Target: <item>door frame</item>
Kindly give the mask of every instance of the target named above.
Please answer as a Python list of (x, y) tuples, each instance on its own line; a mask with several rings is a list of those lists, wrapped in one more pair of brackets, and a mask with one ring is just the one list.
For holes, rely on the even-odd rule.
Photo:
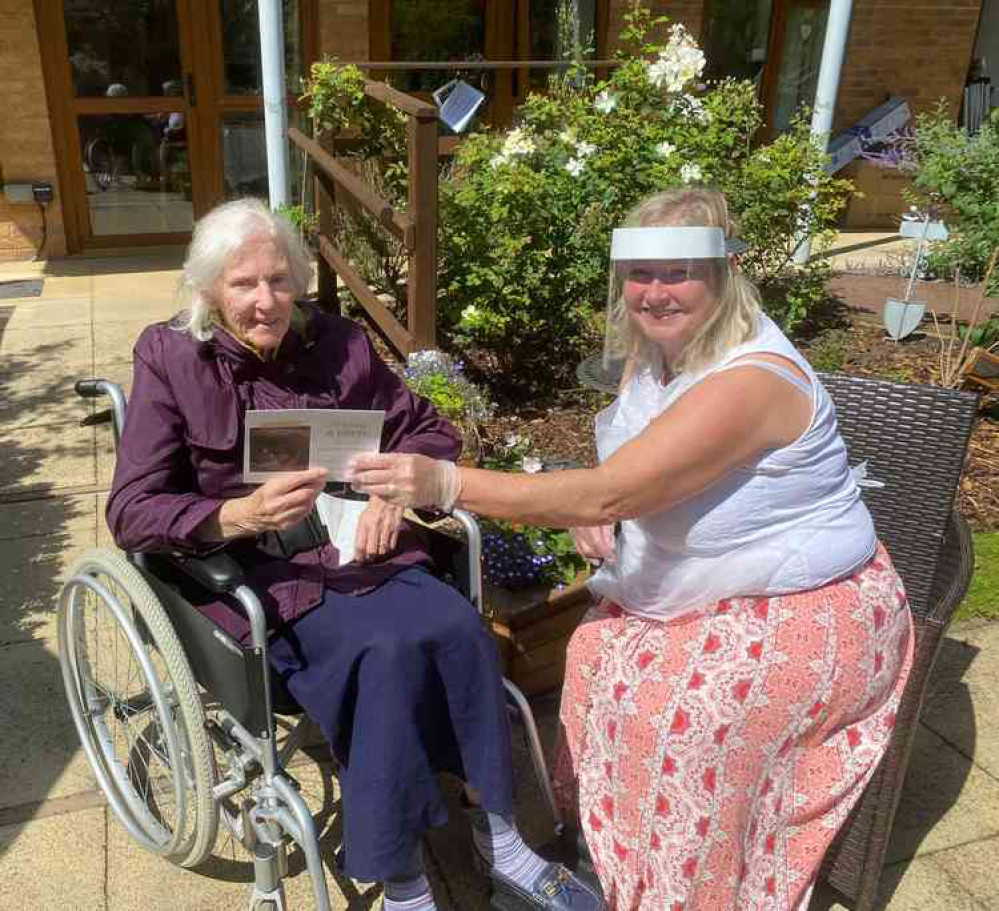
[[(70, 254), (89, 249), (136, 247), (187, 243), (191, 231), (129, 235), (96, 235), (92, 234), (77, 117), (92, 114), (181, 112), (185, 115), (194, 219), (199, 218), (223, 198), (221, 144), (217, 140), (220, 117), (227, 112), (263, 110), (261, 96), (227, 96), (223, 94), (222, 34), (218, 3), (207, 0), (175, 0), (178, 25), (179, 53), (182, 75), (193, 79), (195, 98), (189, 98), (187, 84), (184, 96), (76, 97), (70, 69), (63, 0), (34, 0), (36, 25), (49, 110), (67, 249)], [(317, 58), (317, 0), (298, 0), (303, 62), (306, 68)]]

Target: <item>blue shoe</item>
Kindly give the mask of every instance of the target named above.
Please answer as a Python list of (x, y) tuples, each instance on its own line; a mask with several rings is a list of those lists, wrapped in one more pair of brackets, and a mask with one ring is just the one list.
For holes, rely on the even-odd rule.
[(492, 911), (523, 911), (527, 909), (542, 909), (546, 911), (606, 911), (606, 904), (600, 895), (561, 864), (549, 863), (543, 869), (530, 889), (525, 888), (492, 867), (487, 868), (493, 887), (493, 897), (491, 903)]

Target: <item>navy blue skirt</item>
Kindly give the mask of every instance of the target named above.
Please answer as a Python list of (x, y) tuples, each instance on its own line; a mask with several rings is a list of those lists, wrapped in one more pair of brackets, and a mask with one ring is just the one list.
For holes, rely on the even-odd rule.
[(276, 634), (269, 646), (269, 662), (307, 714), (319, 725), (342, 769), (339, 775), (344, 825), (344, 867), (349, 876), (362, 881), (380, 881), (406, 873), (420, 835), (427, 827), (443, 825), (448, 817), (437, 780), (438, 773), (449, 771), (479, 791), (485, 809), (508, 816), (513, 811), (509, 729), (495, 645), (472, 605), (455, 590), (420, 569), (407, 569), (365, 595), (353, 596), (327, 591), (324, 602)]

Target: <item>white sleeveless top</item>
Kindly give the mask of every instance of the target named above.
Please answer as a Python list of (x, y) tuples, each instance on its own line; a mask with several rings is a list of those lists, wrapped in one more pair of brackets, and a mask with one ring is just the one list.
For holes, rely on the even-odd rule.
[[(757, 334), (705, 370), (682, 374), (663, 387), (658, 364), (639, 372), (628, 382), (618, 399), (596, 417), (596, 445), (601, 462), (639, 433), (701, 379), (728, 368), (733, 360), (755, 353), (777, 354), (796, 364), (811, 381), (812, 418), (806, 431), (790, 445), (758, 455), (752, 465), (735, 469), (696, 496), (665, 510), (621, 523), (615, 563), (605, 562), (589, 581), (591, 591), (640, 616), (663, 619), (731, 597), (776, 595), (810, 590), (852, 574), (874, 555), (876, 544), (873, 523), (849, 467), (845, 445), (837, 429), (834, 405), (809, 365), (769, 317), (760, 314)], [(805, 384), (792, 370), (774, 369), (804, 389)], [(758, 360), (763, 369), (775, 366)]]

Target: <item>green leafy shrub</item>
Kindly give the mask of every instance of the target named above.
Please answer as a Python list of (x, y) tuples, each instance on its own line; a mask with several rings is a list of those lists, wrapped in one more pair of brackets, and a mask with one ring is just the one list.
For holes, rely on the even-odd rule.
[(485, 392), (465, 376), (462, 364), (441, 351), (435, 350), (423, 350), (409, 354), (404, 372), (404, 381), (412, 391), (431, 402), (440, 414), (456, 425), (462, 433), (466, 455), (477, 461), (481, 456), (482, 444), (481, 425), (493, 416), (495, 408)]
[[(944, 105), (938, 109), (917, 119), (915, 138), (915, 172), (911, 200), (921, 207), (939, 210), (951, 231), (948, 240), (933, 245), (928, 258), (930, 271), (949, 279), (959, 272), (962, 278), (974, 281), (981, 280), (990, 255), (999, 244), (999, 112), (994, 112), (990, 121), (973, 137), (952, 122)], [(988, 291), (995, 293), (999, 288), (998, 278)]]
[(967, 337), (970, 346), (989, 350), (999, 345), (999, 317), (994, 316), (976, 326), (960, 326), (959, 332), (962, 339)]
[[(727, 194), (749, 247), (742, 264), (761, 289), (767, 310), (791, 330), (824, 295), (824, 266), (794, 267), (793, 254), (801, 237), (820, 238), (830, 229), (851, 185), (824, 174), (824, 156), (811, 141), (805, 119), (796, 120), (789, 132), (770, 143), (756, 143), (763, 113), (751, 81), (725, 80), (707, 87), (697, 85), (705, 57), (682, 26), (674, 25), (661, 45), (647, 39), (663, 22), (638, 5), (627, 16), (622, 36), (628, 48), (609, 77), (599, 81), (579, 66), (551, 79), (547, 94), (530, 93), (512, 131), (475, 133), (464, 140), (441, 178), (439, 194), (438, 330), (446, 345), (475, 354), (473, 364), (491, 388), (528, 392), (572, 380), (574, 365), (599, 342), (606, 292), (610, 233), (640, 199), (656, 191), (686, 185), (714, 185)], [(355, 72), (327, 63), (316, 66), (306, 95), (314, 121), (324, 129), (345, 130), (357, 137), (358, 152), (377, 159), (387, 185), (403, 180), (397, 124), (376, 119)], [(377, 287), (379, 278), (365, 275)]]
[(489, 382), (515, 384), (522, 389), (568, 379), (577, 361), (598, 342), (607, 290), (609, 233), (640, 199), (658, 190), (687, 185), (714, 185), (727, 194), (749, 247), (743, 266), (760, 286), (768, 310), (790, 330), (824, 294), (824, 267), (793, 267), (793, 254), (801, 234), (814, 238), (830, 230), (850, 185), (823, 173), (824, 156), (810, 140), (805, 120), (796, 121), (789, 133), (766, 145), (753, 145), (763, 117), (753, 84), (728, 79), (699, 92), (689, 91), (703, 67), (703, 55), (682, 27), (674, 25), (664, 46), (641, 45), (650, 22), (641, 9), (628, 20), (628, 38), (641, 46), (642, 55), (626, 57), (607, 80), (597, 81), (585, 76), (552, 79), (547, 95), (531, 94), (520, 110), (518, 127), (505, 133), (479, 133), (461, 144), (440, 193), (439, 323), (443, 334), (455, 346), (489, 351), (494, 369)]
[(318, 216), (313, 213), (307, 212), (302, 204), (282, 204), (277, 208), (278, 213), (285, 217), (299, 232), (302, 236), (308, 236), (316, 227), (318, 223)]
[[(483, 566), (486, 579), (496, 585), (514, 589), (535, 585), (561, 587), (571, 582), (586, 566), (586, 562), (577, 552), (569, 532), (565, 530), (496, 520), (484, 520), (482, 524), (483, 536)], [(531, 453), (531, 440), (526, 436), (510, 434), (483, 458), (483, 467), (500, 471), (523, 471), (534, 473), (544, 470), (545, 463)]]
[(840, 330), (829, 330), (814, 340), (810, 344), (803, 352), (814, 370), (826, 372), (836, 372), (841, 371), (846, 358), (846, 334)]

